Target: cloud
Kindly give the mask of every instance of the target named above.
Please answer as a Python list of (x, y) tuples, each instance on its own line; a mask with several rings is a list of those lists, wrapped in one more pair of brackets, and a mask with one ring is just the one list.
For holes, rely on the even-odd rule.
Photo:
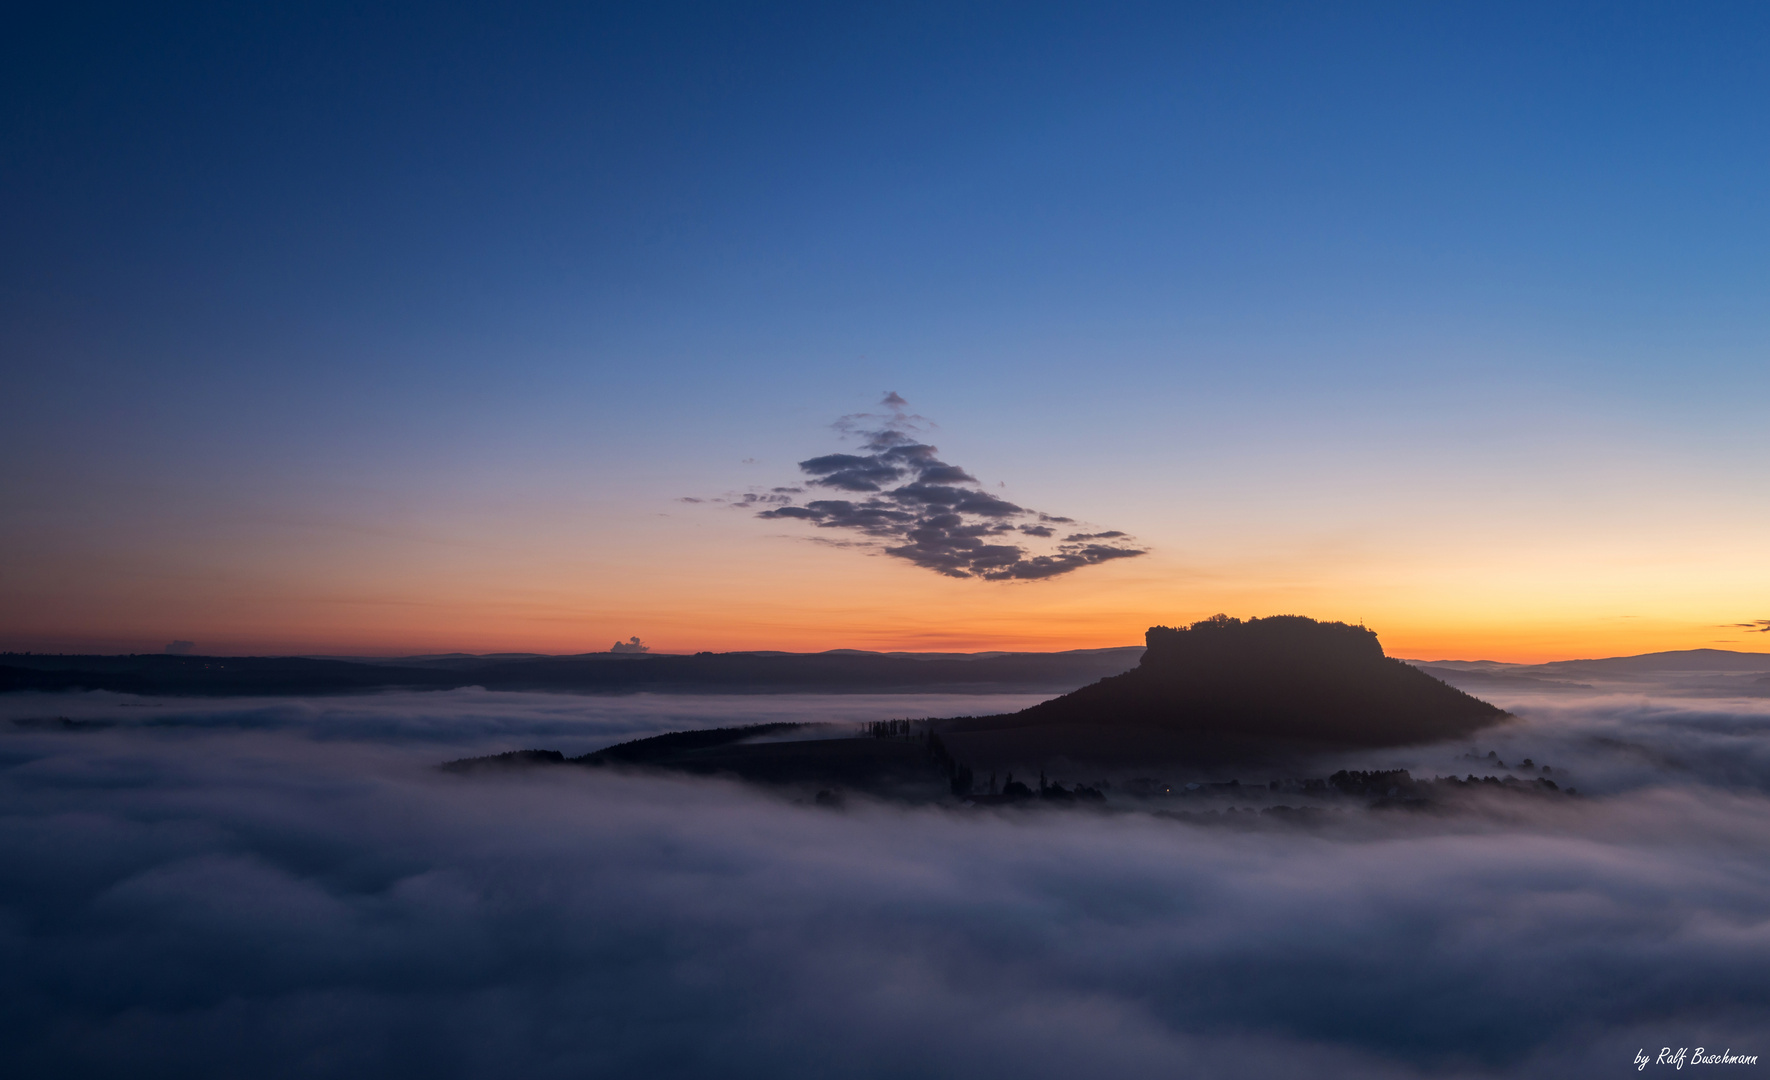
[(708, 498), (680, 497), (677, 501), (688, 503), (699, 503), (722, 504), (732, 508), (745, 509), (761, 506), (775, 506), (789, 504), (794, 501), (787, 492), (795, 492), (801, 489), (787, 489), (777, 488), (767, 492), (730, 493), (724, 496)]
[(1770, 633), (1770, 619), (1761, 619), (1746, 623), (1726, 624), (1730, 628), (1743, 629), (1750, 632)]
[[(1057, 543), (1035, 548), (1028, 541), (1054, 539), (1052, 524), (1075, 525), (1074, 519), (1031, 510), (983, 490), (974, 474), (940, 459), (938, 448), (922, 439), (932, 424), (908, 410), (908, 402), (894, 391), (880, 402), (890, 412), (845, 415), (832, 426), (844, 436), (858, 440), (865, 453), (830, 453), (799, 462), (807, 486), (868, 497), (860, 499), (814, 499), (799, 505), (784, 497), (798, 488), (776, 487), (770, 491), (785, 504), (759, 510), (762, 519), (804, 521), (823, 529), (853, 530), (876, 540), (883, 553), (946, 576), (1000, 581), (1045, 579), (1103, 563), (1147, 554), (1126, 533), (1116, 530), (1073, 533)], [(740, 506), (759, 501), (746, 495)]]
[[(619, 726), (810, 716), (826, 704), (768, 698), (599, 700), (456, 692), (261, 703), (136, 701), (112, 695), (8, 696), (0, 713), (121, 719), (115, 727), (67, 732), (12, 727), (0, 739), (0, 1063), (10, 1075), (227, 1077), (907, 1076), (1193, 1074), (1225, 1079), (1622, 1076), (1638, 1047), (1706, 1045), (1762, 1054), (1770, 1047), (1770, 900), (1762, 853), (1770, 839), (1770, 703), (1656, 698), (1532, 699), (1507, 747), (1546, 746), (1596, 794), (1555, 804), (1494, 803), (1460, 816), (1348, 811), (1311, 830), (1257, 823), (1189, 824), (1142, 813), (957, 812), (851, 800), (846, 812), (822, 811), (718, 780), (661, 779), (572, 770), (472, 779), (436, 773), (441, 743), (560, 746), (557, 731), (611, 719)], [(881, 718), (954, 703), (879, 697), (867, 705)], [(1740, 771), (1711, 776), (1706, 764), (1745, 747)], [(145, 724), (148, 713), (190, 721), (173, 727)]]
[(165, 646), (164, 653), (172, 655), (185, 655), (190, 653), (194, 647), (194, 642), (183, 640), (176, 640), (169, 643)]

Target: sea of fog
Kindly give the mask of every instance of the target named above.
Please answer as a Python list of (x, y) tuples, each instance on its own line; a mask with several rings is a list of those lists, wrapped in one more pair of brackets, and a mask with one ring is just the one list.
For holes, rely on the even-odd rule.
[[(851, 799), (840, 809), (812, 807), (730, 782), (571, 769), (459, 777), (433, 768), (449, 758), (537, 746), (577, 753), (658, 731), (779, 719), (838, 721), (1001, 712), (1036, 700), (1027, 695), (584, 696), (460, 691), (290, 699), (140, 699), (104, 693), (0, 696), (0, 1071), (9, 1076), (254, 1077), (1061, 1077), (1133, 1075), (1221, 1077), (1621, 1077), (1665, 1047), (1770, 1055), (1770, 700), (1633, 687), (1489, 696), (1521, 720), (1473, 743), (1371, 754), (1343, 764), (1481, 774), (1468, 753), (1550, 763), (1577, 799), (1479, 798), (1459, 814), (1350, 810), (1309, 828), (1260, 819), (1201, 825), (1150, 813), (909, 807)], [(1703, 1066), (1699, 1074), (1758, 1076), (1761, 1066)]]

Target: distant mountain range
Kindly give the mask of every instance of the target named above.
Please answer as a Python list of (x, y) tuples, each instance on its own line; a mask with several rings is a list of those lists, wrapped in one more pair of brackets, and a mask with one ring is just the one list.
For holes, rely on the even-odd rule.
[(1411, 660), (1406, 662), (1454, 686), (1473, 691), (1590, 691), (1602, 685), (1673, 682), (1684, 688), (1719, 693), (1759, 694), (1770, 692), (1770, 654), (1707, 649), (1658, 652), (1625, 657), (1567, 660), (1530, 665), (1490, 661), (1433, 661)]
[[(396, 688), (444, 689), (471, 686), (501, 689), (582, 692), (1065, 692), (1135, 668), (1144, 654), (1144, 646), (1055, 652), (911, 653), (840, 649), (817, 653), (762, 651), (676, 655), (652, 653), (592, 653), (564, 656), (518, 653), (477, 655), (457, 653), (393, 658), (293, 657), (219, 657), (163, 654), (91, 655), (0, 653), (0, 691), (90, 689), (149, 695), (288, 695), (360, 692)], [(1707, 679), (1718, 692), (1770, 693), (1770, 654), (1701, 649), (1528, 665), (1491, 661), (1403, 661), (1453, 686), (1470, 691), (1581, 690), (1600, 682)]]
[(115, 656), (0, 653), (0, 691), (88, 689), (150, 695), (279, 695), (357, 692), (397, 688), (438, 689), (477, 686), (493, 689), (617, 693), (640, 692), (1062, 692), (1135, 667), (1143, 652), (1141, 646), (1046, 653), (876, 653), (850, 649), (806, 654), (767, 651), (678, 655), (647, 653), (597, 653), (563, 657), (523, 654), (480, 656), (460, 654), (370, 660), (298, 657), (214, 657), (149, 654)]

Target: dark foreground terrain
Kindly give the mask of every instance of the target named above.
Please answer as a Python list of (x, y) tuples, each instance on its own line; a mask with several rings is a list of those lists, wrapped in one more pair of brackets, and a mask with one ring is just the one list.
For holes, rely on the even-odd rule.
[(1510, 766), (1495, 754), (1466, 756), (1483, 775), (1415, 777), (1405, 769), (1339, 770), (1325, 776), (1185, 781), (1145, 775), (1086, 780), (1038, 775), (991, 772), (986, 778), (954, 758), (929, 722), (883, 721), (865, 725), (862, 736), (831, 734), (831, 724), (777, 723), (669, 733), (631, 741), (573, 758), (548, 750), (525, 750), (448, 762), (443, 771), (468, 776), (563, 766), (721, 776), (785, 790), (821, 804), (838, 804), (849, 790), (902, 801), (1054, 808), (1135, 808), (1188, 819), (1236, 821), (1238, 812), (1285, 822), (1307, 822), (1330, 810), (1356, 806), (1423, 810), (1453, 806), (1464, 794), (1563, 797), (1579, 794), (1555, 780), (1555, 768), (1526, 759)]

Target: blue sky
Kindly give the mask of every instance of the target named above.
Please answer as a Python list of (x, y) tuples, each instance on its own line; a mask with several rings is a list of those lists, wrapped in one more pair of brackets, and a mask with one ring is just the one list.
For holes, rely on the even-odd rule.
[[(5, 426), (14, 593), (38, 614), (4, 629), (10, 642), (79, 631), (49, 616), (89, 579), (150, 604), (171, 548), (239, 562), (232, 586), (180, 579), (220, 595), (276, 575), (274, 550), (339, 548), (336, 535), (501, 515), (514, 533), (568, 504), (595, 507), (588, 543), (617, 548), (675, 498), (791, 479), (795, 460), (836, 448), (824, 424), (895, 389), (936, 420), (943, 453), (1035, 504), (1126, 523), (1168, 556), (1211, 562), (1255, 536), (1481, 516), (1517, 514), (1561, 538), (1555, 559), (1631, 517), (1687, 522), (1694, 538), (1762, 525), (1767, 261), (1766, 13), (1756, 5), (939, 5), (876, 10), (748, 5), (57, 8), (28, 13), (3, 47), (8, 112), (0, 133), (0, 348), (14, 393)], [(83, 626), (106, 622), (98, 594), (77, 603)], [(749, 524), (728, 521), (704, 542), (719, 548)], [(1754, 579), (1741, 604), (1770, 602)]]

